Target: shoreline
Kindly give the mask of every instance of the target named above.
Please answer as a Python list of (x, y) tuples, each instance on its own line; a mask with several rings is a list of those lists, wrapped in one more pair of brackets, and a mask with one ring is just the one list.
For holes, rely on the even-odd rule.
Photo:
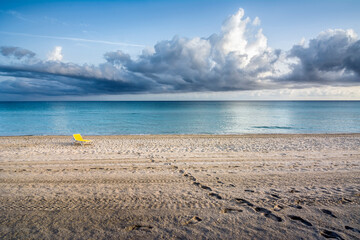
[[(355, 132), (353, 133), (262, 133), (240, 134), (131, 134), (101, 135), (88, 135), (82, 134), (82, 136), (93, 137), (143, 137), (141, 136), (148, 137), (199, 137), (203, 138), (210, 137), (218, 137), (222, 138), (231, 137), (272, 137), (272, 136), (277, 137), (284, 137), (288, 136), (291, 137), (299, 137), (314, 136), (318, 137), (325, 136), (360, 136), (360, 133)], [(3, 135), (5, 136), (0, 136), (0, 138), (7, 138), (28, 137), (72, 137), (72, 135)]]

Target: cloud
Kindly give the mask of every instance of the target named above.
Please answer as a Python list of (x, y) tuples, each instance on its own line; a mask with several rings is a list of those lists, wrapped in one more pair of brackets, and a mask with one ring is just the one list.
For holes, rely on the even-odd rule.
[(106, 53), (105, 57), (108, 62), (120, 66), (128, 72), (132, 74), (138, 74), (152, 79), (163, 86), (165, 90), (170, 92), (209, 91), (247, 90), (265, 87), (272, 84), (267, 83), (262, 76), (269, 74), (273, 71), (273, 62), (277, 61), (280, 55), (280, 51), (270, 49), (267, 45), (267, 39), (263, 34), (261, 29), (252, 27), (249, 17), (244, 19), (244, 12), (241, 8), (236, 14), (232, 16), (224, 22), (221, 33), (212, 35), (207, 38), (195, 38), (191, 39), (175, 36), (172, 40), (162, 41), (156, 44), (152, 52), (146, 51), (136, 60), (130, 59), (129, 55), (125, 54), (120, 51)]
[[(322, 86), (356, 86), (360, 85), (359, 77), (360, 73), (360, 43), (356, 34), (351, 30), (327, 30), (308, 42), (295, 45), (288, 51), (273, 49), (268, 46), (267, 39), (259, 26), (260, 21), (257, 17), (253, 21), (248, 17), (244, 17), (244, 10), (240, 10), (228, 18), (223, 24), (220, 32), (205, 38), (188, 38), (176, 36), (169, 40), (160, 41), (152, 48), (144, 49), (141, 55), (136, 59), (132, 59), (129, 54), (119, 51), (108, 52), (104, 54), (105, 62), (97, 66), (91, 65), (81, 65), (61, 62), (62, 58), (61, 47), (56, 47), (47, 61), (39, 60), (14, 64), (6, 64), (0, 65), (0, 93), (6, 94), (71, 95), (133, 94), (144, 93), (170, 93), (218, 92), (251, 90), (267, 90), (285, 88), (291, 88), (295, 89)], [(5, 56), (17, 56), (12, 53), (1, 53)]]
[(62, 51), (62, 47), (60, 46), (56, 46), (53, 50), (53, 51), (49, 53), (48, 58), (49, 61), (61, 61), (63, 58)]
[(6, 79), (0, 82), (0, 93), (5, 94), (19, 94), (23, 95), (30, 94), (35, 94), (48, 96), (67, 95), (80, 95), (116, 94), (129, 93), (162, 92), (152, 82), (140, 77), (135, 79), (130, 78), (131, 76), (119, 70), (111, 64), (107, 63), (98, 66), (88, 65), (80, 65), (69, 63), (65, 63), (58, 61), (40, 61), (31, 65), (22, 65), (10, 66), (0, 65), (0, 79)]
[(126, 54), (119, 50), (115, 52), (108, 52), (104, 54), (104, 59), (105, 57), (106, 61), (114, 65), (120, 65), (127, 64), (131, 62), (131, 58), (129, 54)]
[(257, 26), (261, 24), (261, 20), (257, 17), (253, 20), (253, 25)]
[(281, 79), (299, 84), (303, 83), (314, 84), (334, 85), (353, 84), (360, 84), (360, 41), (353, 30), (347, 30), (337, 29), (335, 30), (328, 30), (321, 33), (315, 38), (310, 40), (307, 47), (303, 44), (293, 46), (288, 55), (288, 58), (294, 58), (299, 61), (291, 66), (292, 72)]
[(13, 57), (19, 60), (23, 58), (31, 58), (35, 56), (35, 53), (31, 51), (21, 48), (17, 47), (3, 46), (4, 47), (0, 47), (0, 52), (3, 56), (8, 57)]

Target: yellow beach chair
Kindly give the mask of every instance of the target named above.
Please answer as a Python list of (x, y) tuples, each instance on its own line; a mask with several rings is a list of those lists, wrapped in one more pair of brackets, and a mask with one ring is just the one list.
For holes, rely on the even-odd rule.
[(83, 139), (81, 135), (79, 134), (73, 134), (73, 144), (78, 143), (82, 144), (80, 145), (86, 144), (90, 144), (92, 143), (91, 140), (87, 140)]

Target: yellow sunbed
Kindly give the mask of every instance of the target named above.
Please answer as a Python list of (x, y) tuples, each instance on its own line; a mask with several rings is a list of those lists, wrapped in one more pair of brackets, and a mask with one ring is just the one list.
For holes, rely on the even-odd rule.
[(81, 135), (79, 134), (73, 134), (73, 143), (80, 143), (81, 145), (86, 144), (91, 144), (91, 140), (87, 140), (83, 139)]

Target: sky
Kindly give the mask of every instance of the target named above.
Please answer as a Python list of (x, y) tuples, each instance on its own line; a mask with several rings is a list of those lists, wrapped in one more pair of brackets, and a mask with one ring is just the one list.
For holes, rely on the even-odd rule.
[(360, 0), (319, 0), (315, 1), (255, 0), (187, 0), (94, 1), (16, 1), (0, 1), (0, 101), (55, 100), (360, 100)]

